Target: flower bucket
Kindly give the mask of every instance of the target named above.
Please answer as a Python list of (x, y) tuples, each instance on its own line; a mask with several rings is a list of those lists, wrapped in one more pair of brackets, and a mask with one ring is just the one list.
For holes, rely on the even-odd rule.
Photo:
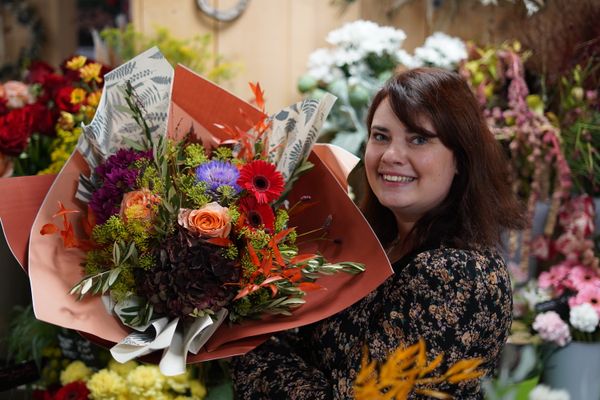
[(596, 342), (591, 343), (583, 342), (572, 342), (566, 346), (558, 349), (551, 353), (544, 366), (542, 381), (546, 384), (555, 389), (564, 389), (568, 391), (572, 400), (600, 400), (600, 343)]

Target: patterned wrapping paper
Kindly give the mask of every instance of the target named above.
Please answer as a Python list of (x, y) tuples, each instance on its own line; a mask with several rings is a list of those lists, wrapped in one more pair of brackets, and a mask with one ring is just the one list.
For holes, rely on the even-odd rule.
[[(318, 283), (326, 289), (307, 293), (305, 304), (288, 317), (274, 316), (230, 326), (223, 324), (200, 352), (187, 358), (188, 363), (246, 353), (274, 332), (304, 325), (320, 320), (344, 309), (368, 294), (393, 273), (384, 251), (368, 224), (347, 194), (346, 175), (356, 162), (356, 158), (340, 149), (327, 145), (315, 145), (309, 159), (316, 166), (299, 179), (289, 196), (290, 203), (307, 194), (320, 205), (305, 210), (289, 223), (301, 233), (319, 227), (326, 218), (333, 217), (328, 236), (336, 240), (305, 243), (300, 250), (304, 252), (321, 252), (330, 262), (345, 261), (363, 262), (367, 267), (366, 271), (358, 276), (340, 274), (320, 278)], [(128, 135), (127, 123), (101, 115), (103, 123), (93, 121), (86, 129), (86, 136), (49, 189), (31, 229), (28, 259), (34, 309), (39, 319), (71, 329), (75, 329), (104, 344), (119, 342), (130, 332), (112, 315), (107, 313), (99, 295), (79, 301), (68, 293), (71, 287), (81, 279), (83, 272), (80, 265), (84, 258), (84, 252), (64, 248), (59, 237), (41, 237), (40, 228), (52, 218), (59, 200), (69, 209), (85, 210), (85, 203), (75, 198), (80, 177), (90, 175), (87, 160), (98, 160), (97, 154), (109, 154), (122, 143), (119, 135)], [(252, 106), (183, 67), (179, 66), (175, 70), (172, 87), (168, 91), (170, 95), (169, 117), (165, 125), (167, 134), (174, 139), (185, 133), (191, 128), (206, 147), (223, 140), (223, 133), (214, 124), (226, 124), (246, 129), (265, 115)], [(276, 113), (273, 119), (278, 139), (272, 145), (284, 144), (278, 162), (283, 171), (291, 169), (293, 162), (301, 160), (298, 156), (309, 152), (318, 134), (318, 128), (303, 129), (304, 126), (320, 125), (334, 102), (327, 100), (319, 104), (312, 101), (301, 102)], [(158, 94), (145, 99), (165, 100), (161, 90), (144, 85), (148, 92)], [(105, 139), (100, 132), (110, 130), (111, 139)], [(7, 238), (15, 243), (23, 238), (17, 235)], [(308, 108), (312, 110), (302, 118), (297, 117)], [(122, 130), (106, 128), (114, 124)], [(157, 85), (168, 80), (160, 78)], [(153, 112), (160, 113), (159, 105)], [(156, 54), (150, 51), (143, 54), (151, 55)], [(152, 104), (144, 104), (149, 110)]]

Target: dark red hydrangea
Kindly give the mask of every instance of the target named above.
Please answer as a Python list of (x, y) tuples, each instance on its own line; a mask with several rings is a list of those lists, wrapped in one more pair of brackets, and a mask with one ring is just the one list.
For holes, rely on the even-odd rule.
[(216, 312), (229, 303), (235, 296), (240, 287), (233, 285), (224, 285), (228, 283), (236, 283), (240, 280), (239, 269), (236, 262), (225, 258), (221, 255), (222, 247), (210, 244), (204, 240), (190, 233), (182, 227), (178, 227), (175, 234), (163, 242), (155, 254), (157, 265), (150, 271), (139, 271), (136, 277), (136, 286), (140, 295), (146, 298), (152, 305), (155, 313), (173, 318), (177, 317), (190, 321), (190, 314), (195, 310), (211, 309)]
[(151, 152), (142, 152), (130, 149), (121, 149), (115, 154), (111, 156), (102, 164), (97, 167), (94, 172), (99, 185), (98, 189), (94, 191), (91, 200), (89, 204), (96, 218), (96, 222), (100, 224), (104, 223), (110, 216), (118, 214), (120, 206), (124, 193), (137, 189), (137, 181), (140, 171), (134, 167), (134, 163), (142, 158), (151, 159), (152, 157)]
[(19, 108), (21, 109), (16, 109), (0, 118), (0, 152), (15, 156), (20, 154), (27, 146), (32, 131), (33, 119), (33, 115), (29, 112), (27, 108)]

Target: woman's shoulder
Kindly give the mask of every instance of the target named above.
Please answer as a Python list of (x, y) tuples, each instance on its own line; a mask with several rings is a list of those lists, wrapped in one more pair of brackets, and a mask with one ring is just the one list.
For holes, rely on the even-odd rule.
[(444, 280), (462, 278), (476, 279), (490, 275), (500, 275), (508, 279), (508, 275), (503, 257), (498, 249), (478, 246), (472, 246), (468, 248), (457, 248), (444, 245), (441, 245), (434, 248), (417, 252), (405, 260), (402, 271), (413, 277), (417, 274), (420, 275), (426, 275), (439, 278)]

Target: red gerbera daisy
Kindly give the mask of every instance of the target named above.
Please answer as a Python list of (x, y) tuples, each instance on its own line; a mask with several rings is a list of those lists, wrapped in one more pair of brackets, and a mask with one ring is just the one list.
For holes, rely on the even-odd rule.
[(85, 382), (79, 381), (75, 381), (64, 386), (58, 390), (55, 396), (55, 400), (87, 400), (90, 393), (86, 386)]
[(267, 230), (273, 231), (274, 229), (275, 216), (271, 207), (267, 204), (261, 204), (253, 197), (245, 197), (240, 202), (240, 209), (245, 217), (246, 225), (256, 228), (263, 228)]
[(275, 165), (262, 160), (255, 160), (243, 166), (240, 171), (240, 175), (237, 182), (239, 186), (251, 192), (256, 199), (261, 204), (266, 204), (278, 198), (284, 190), (284, 179), (280, 172), (277, 171)]

